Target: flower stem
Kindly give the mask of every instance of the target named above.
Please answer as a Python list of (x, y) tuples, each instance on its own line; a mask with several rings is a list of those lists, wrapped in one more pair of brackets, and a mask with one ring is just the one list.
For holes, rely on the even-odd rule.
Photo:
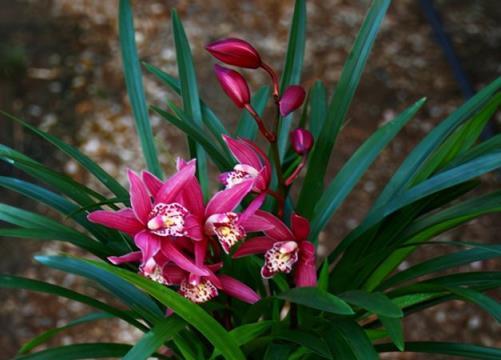
[(273, 85), (273, 95), (275, 103), (278, 103), (279, 99), (279, 84), (278, 77), (274, 70), (267, 64), (262, 62), (261, 67), (261, 68), (266, 71), (269, 75), (272, 81)]
[(245, 104), (245, 108), (254, 119), (259, 128), (259, 129), (263, 136), (265, 136), (267, 140), (271, 143), (275, 141), (276, 141), (276, 136), (275, 134), (268, 131), (265, 126), (263, 121), (255, 110), (250, 104)]

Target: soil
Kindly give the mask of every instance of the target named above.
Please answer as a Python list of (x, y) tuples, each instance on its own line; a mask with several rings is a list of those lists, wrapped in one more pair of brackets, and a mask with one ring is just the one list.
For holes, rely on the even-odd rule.
[[(125, 168), (140, 169), (144, 167), (139, 151), (124, 86), (118, 44), (115, 1), (79, 0), (0, 0), (0, 108), (18, 115), (77, 146), (125, 184)], [(328, 168), (329, 179), (373, 131), (422, 96), (429, 97), (426, 106), (381, 155), (335, 216), (322, 237), (320, 253), (324, 254), (358, 224), (393, 171), (419, 140), (465, 100), (417, 0), (393, 1), (376, 42), (348, 116), (348, 122), (339, 138)], [(135, 1), (136, 38), (141, 58), (172, 74), (176, 73), (175, 54), (170, 26), (170, 9), (175, 6), (184, 23), (196, 63), (201, 95), (216, 111), (230, 129), (235, 127), (239, 113), (221, 91), (212, 71), (213, 59), (202, 49), (206, 43), (217, 38), (232, 36), (245, 38), (256, 46), (267, 61), (280, 71), (286, 47), (293, 2), (289, 0), (262, 0), (250, 1), (208, 0), (202, 1)], [(501, 8), (497, 0), (438, 0), (434, 3), (443, 16), (444, 28), (451, 37), (456, 51), (474, 89), (478, 90), (501, 74)], [(368, 6), (369, 0), (308, 0), (308, 39), (302, 84), (308, 88), (316, 79), (324, 80), (329, 89), (333, 89), (339, 78), (342, 67)], [(20, 346), (36, 334), (87, 313), (89, 309), (72, 302), (23, 291), (1, 290), (0, 295), (0, 358), (10, 359)], [(410, 340), (462, 341), (501, 347), (500, 326), (477, 307), (455, 300), (409, 317), (405, 322), (406, 338)], [(107, 297), (98, 288), (78, 278), (41, 267), (31, 260), (34, 253), (77, 252), (60, 244), (1, 239), (2, 259), (0, 272), (35, 278), (64, 285), (97, 297)], [(24, 152), (40, 161), (63, 170), (77, 179), (99, 188), (77, 165), (17, 126), (2, 119), (0, 137), (1, 142)], [(97, 341), (131, 342), (139, 335), (121, 322), (105, 320), (90, 326), (81, 326), (54, 339), (51, 345)], [(185, 155), (185, 143), (177, 130), (152, 115), (152, 121), (165, 172), (172, 171), (175, 157)], [(442, 239), (497, 243), (501, 225), (495, 216), (483, 217), (444, 235)], [(178, 99), (150, 75), (145, 73), (144, 80), (149, 102), (159, 105)], [(33, 210), (33, 202), (1, 189), (1, 201)], [(424, 247), (401, 266), (449, 251), (444, 248)], [(492, 260), (475, 263), (461, 270), (500, 270), (500, 264)], [(247, 70), (245, 74), (254, 90), (268, 80), (261, 74)], [(428, 355), (406, 353), (383, 355), (387, 359), (431, 359)], [(484, 177), (483, 191), (499, 189), (499, 175)], [(1, 175), (25, 176), (2, 162), (0, 168)], [(501, 117), (498, 113), (493, 123), (499, 130)], [(453, 359), (436, 355), (433, 359)], [(47, 212), (43, 207), (36, 211)]]

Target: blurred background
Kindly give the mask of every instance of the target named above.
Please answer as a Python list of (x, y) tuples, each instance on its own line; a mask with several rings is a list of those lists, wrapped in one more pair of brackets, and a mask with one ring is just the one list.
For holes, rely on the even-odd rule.
[[(121, 72), (117, 32), (117, 0), (0, 0), (0, 108), (21, 117), (78, 147), (124, 183), (124, 168), (143, 169)], [(397, 0), (390, 7), (348, 116), (348, 124), (341, 135), (329, 168), (332, 176), (359, 144), (379, 126), (422, 96), (428, 96), (428, 102), (413, 121), (383, 153), (322, 235), (320, 252), (324, 253), (359, 223), (370, 204), (398, 164), (419, 140), (465, 99), (418, 0)], [(165, 1), (144, 0), (135, 2), (136, 39), (142, 59), (172, 74), (176, 74), (175, 55), (170, 24), (170, 8), (177, 7), (192, 46), (202, 96), (223, 119), (229, 128), (235, 128), (239, 113), (220, 89), (212, 72), (213, 60), (202, 48), (207, 42), (227, 36), (243, 37), (255, 45), (265, 59), (280, 72), (293, 8), (293, 0), (245, 0)], [(457, 55), (473, 89), (480, 89), (501, 74), (501, 8), (499, 0), (437, 0), (433, 3), (442, 16), (443, 27), (451, 39)], [(369, 3), (365, 0), (309, 0), (308, 5), (308, 36), (302, 85), (308, 87), (317, 79), (323, 79), (331, 91), (335, 85)], [(10, 359), (23, 343), (43, 330), (60, 325), (91, 310), (82, 305), (44, 295), (25, 292), (0, 290), (0, 358)], [(478, 308), (455, 301), (409, 317), (406, 323), (406, 338), (412, 340), (443, 340), (472, 342), (489, 346), (501, 346), (501, 327)], [(106, 295), (93, 285), (78, 278), (42, 268), (31, 260), (34, 253), (76, 252), (73, 248), (56, 243), (43, 243), (4, 238), (0, 240), (0, 272), (35, 278), (60, 284), (106, 300)], [(89, 184), (94, 184), (76, 164), (18, 126), (3, 118), (0, 122), (0, 141)], [(140, 335), (121, 322), (107, 320), (65, 332), (50, 344), (64, 344), (98, 341), (131, 342)], [(185, 142), (175, 128), (152, 115), (151, 119), (165, 171), (173, 171), (173, 158), (185, 155)], [(446, 234), (442, 238), (499, 244), (500, 221), (492, 216), (485, 217)], [(146, 72), (144, 78), (149, 103), (161, 105), (168, 99), (177, 99)], [(33, 202), (0, 188), (0, 201), (33, 210)], [(417, 259), (429, 258), (448, 250), (435, 247), (424, 248), (403, 264), (404, 269)], [(477, 271), (500, 269), (500, 264), (490, 260), (469, 265)], [(268, 81), (262, 74), (246, 71), (246, 75), (254, 89)], [(499, 188), (499, 176), (491, 175), (484, 178), (483, 191)], [(23, 174), (2, 162), (0, 173), (24, 178)], [(386, 359), (430, 359), (416, 354), (391, 354)], [(494, 130), (501, 128), (500, 113), (493, 120)], [(46, 214), (48, 209), (35, 209)]]

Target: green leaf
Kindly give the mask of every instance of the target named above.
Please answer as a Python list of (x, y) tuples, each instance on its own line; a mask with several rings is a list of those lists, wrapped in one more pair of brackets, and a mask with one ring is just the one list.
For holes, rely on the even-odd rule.
[(319, 233), (325, 226), (331, 217), (351, 191), (368, 168), (384, 148), (397, 134), (400, 130), (416, 113), (421, 108), (426, 99), (421, 99), (390, 122), (383, 126), (363, 143), (346, 163), (322, 195), (315, 208), (311, 226), (310, 239), (315, 241)]
[(417, 264), (407, 269), (396, 274), (385, 281), (381, 284), (380, 288), (385, 289), (405, 281), (418, 278), (420, 276), (447, 269), (478, 261), (484, 260), (501, 256), (501, 245), (485, 245), (485, 247), (472, 249), (440, 256), (434, 258)]
[[(196, 77), (190, 46), (183, 26), (174, 8), (171, 12), (172, 27), (175, 44), (181, 92), (181, 96), (183, 100), (184, 111), (189, 119), (193, 121), (198, 127), (202, 127), (202, 115)], [(206, 153), (201, 145), (196, 143), (193, 139), (189, 138), (189, 145), (191, 158), (197, 158), (197, 169), (198, 177), (205, 199), (208, 195), (208, 181)]]
[(23, 354), (30, 352), (31, 350), (53, 338), (53, 337), (66, 330), (79, 325), (84, 324), (98, 320), (105, 319), (113, 318), (113, 316), (107, 313), (91, 313), (71, 321), (64, 325), (56, 328), (51, 329), (42, 333), (29, 341), (23, 345), (20, 349), (18, 353)]
[(106, 240), (111, 240), (109, 235), (117, 232), (112, 232), (100, 226), (98, 226), (89, 222), (84, 214), (79, 212), (79, 208), (77, 205), (61, 196), (50, 191), (44, 188), (19, 179), (8, 177), (0, 176), (0, 186), (19, 193), (20, 194), (38, 201), (51, 207), (64, 215), (73, 214), (71, 218), (101, 239)]
[(325, 337), (325, 339), (330, 348), (335, 359), (352, 360), (377, 360), (379, 358), (372, 344), (364, 331), (355, 321), (343, 319), (337, 319), (333, 325), (329, 329)]
[(373, 44), (391, 0), (374, 0), (359, 32), (351, 51), (344, 66), (333, 96), (330, 102), (325, 123), (309, 158), (309, 165), (298, 202), (298, 212), (310, 219), (313, 214), (315, 205), (320, 198), (324, 187), (324, 180), (330, 156), (338, 134), (341, 128), (358, 85)]
[(458, 287), (446, 286), (446, 289), (458, 296), (462, 299), (469, 302), (473, 303), (481, 307), (495, 318), (498, 323), (501, 323), (501, 304), (495, 300), (484, 294), (475, 290), (463, 287)]
[(75, 181), (70, 177), (64, 174), (56, 172), (49, 168), (23, 154), (16, 151), (3, 145), (0, 145), (0, 158), (30, 175), (39, 181), (43, 182), (55, 188), (59, 191), (78, 203), (83, 206), (93, 205), (95, 202), (93, 198), (103, 201), (107, 199), (104, 196)]
[(350, 306), (343, 300), (321, 289), (312, 287), (302, 287), (300, 288), (294, 288), (279, 295), (277, 295), (277, 298), (285, 300), (311, 308), (336, 314), (345, 315), (352, 315), (354, 313)]
[(125, 360), (138, 360), (147, 359), (163, 344), (179, 332), (185, 323), (182, 320), (175, 316), (171, 316), (163, 321), (158, 323), (133, 346), (122, 359)]
[(399, 307), (390, 300), (387, 296), (382, 293), (371, 293), (360, 290), (353, 290), (351, 291), (345, 292), (339, 295), (339, 297), (348, 303), (363, 308), (376, 314), (391, 318), (399, 318), (403, 316), (403, 314)]
[(320, 270), (320, 272), (317, 285), (319, 289), (326, 291), (328, 291), (329, 279), (329, 264), (327, 259), (325, 259), (322, 266)]
[[(132, 345), (115, 343), (87, 343), (83, 344), (68, 345), (52, 348), (32, 354), (23, 355), (15, 358), (17, 360), (55, 360), (53, 359), (64, 360), (91, 359), (102, 358), (120, 358), (128, 352)], [(169, 359), (166, 357), (155, 353), (156, 357), (163, 359)]]
[(64, 153), (71, 157), (92, 174), (104, 185), (114, 193), (117, 197), (124, 198), (128, 198), (129, 196), (128, 192), (115, 178), (110, 175), (98, 165), (85, 155), (83, 154), (77, 149), (57, 138), (43, 131), (32, 126), (24, 121), (4, 112), (0, 110), (0, 113), (12, 120), (17, 122), (56, 147)]
[[(254, 323), (242, 325), (230, 331), (230, 334), (234, 339), (238, 346), (242, 346), (248, 343), (264, 333), (270, 328), (273, 322), (271, 321), (262, 321)], [(213, 359), (220, 355), (219, 351), (215, 350), (209, 359)]]
[[(493, 348), (470, 344), (458, 343), (436, 342), (406, 342), (406, 352), (412, 352), (436, 354), (440, 354), (486, 360), (497, 360), (501, 358), (501, 349)], [(377, 351), (381, 353), (397, 351), (392, 344), (380, 344), (376, 346)]]
[(501, 87), (501, 78), (499, 78), (483, 89), (467, 102), (464, 104), (436, 127), (418, 144), (398, 169), (374, 204), (373, 209), (368, 217), (377, 213), (377, 209), (394, 198), (397, 193), (401, 192), (413, 177), (419, 170), (422, 165), (431, 153), (460, 125), (473, 116), (476, 112), (480, 111), (493, 94)]
[(404, 161), (392, 177), (366, 217), (361, 225), (344, 238), (329, 257), (331, 262), (335, 260), (339, 255), (358, 239), (366, 234), (388, 214), (381, 209), (389, 202), (401, 199), (400, 192), (405, 190), (406, 186), (410, 180), (418, 171), (421, 165), (436, 148), (459, 126), (480, 110), (494, 93), (501, 87), (501, 78), (499, 78), (481, 91), (447, 118), (428, 134)]
[(289, 359), (289, 355), (292, 351), (292, 347), (289, 345), (285, 344), (281, 344), (271, 343), (268, 347), (266, 352), (264, 356), (264, 360), (287, 360)]
[(121, 301), (130, 307), (132, 311), (136, 312), (152, 323), (156, 323), (158, 319), (165, 317), (163, 312), (152, 299), (127, 282), (116, 275), (96, 266), (92, 263), (80, 259), (62, 256), (35, 256), (35, 260), (49, 267), (88, 278), (100, 284), (108, 291), (115, 296)]
[(129, 0), (120, 0), (119, 5), (119, 33), (121, 53), (127, 90), (134, 115), (136, 128), (148, 169), (158, 177), (162, 177), (162, 171), (158, 159), (151, 126), (148, 115), (148, 112), (143, 85), (141, 69), (135, 42), (134, 28), (132, 11)]
[(0, 288), (17, 289), (22, 289), (50, 294), (76, 301), (94, 308), (108, 313), (126, 321), (132, 325), (144, 331), (147, 328), (142, 324), (137, 321), (126, 312), (104, 303), (95, 299), (68, 289), (55, 285), (31, 279), (7, 275), (0, 275)]
[(283, 330), (274, 335), (275, 338), (289, 341), (303, 346), (307, 348), (315, 353), (319, 355), (323, 358), (332, 359), (332, 356), (330, 352), (329, 348), (323, 339), (319, 338), (317, 334), (313, 334), (305, 331), (295, 330)]
[[(171, 113), (164, 111), (152, 105), (152, 109), (156, 112), (163, 118), (177, 127), (186, 133), (204, 147), (208, 154), (221, 171), (227, 170), (232, 168), (233, 161), (229, 160), (213, 143), (202, 130), (195, 125), (190, 123), (184, 119), (180, 119)], [(184, 116), (180, 111), (178, 115)]]
[(324, 84), (321, 80), (317, 80), (314, 84), (310, 91), (309, 98), (310, 116), (309, 123), (309, 129), (313, 135), (314, 139), (318, 139), (326, 119), (327, 111), (327, 91)]
[(379, 319), (381, 322), (395, 345), (400, 351), (404, 351), (405, 347), (404, 336), (401, 319), (382, 316), (379, 316)]
[[(248, 139), (254, 141), (257, 135), (258, 127), (255, 121), (249, 113), (248, 111), (243, 111), (239, 120), (237, 129), (235, 133), (235, 137), (240, 137)], [(251, 105), (260, 116), (262, 116), (268, 100), (270, 93), (270, 87), (266, 86), (263, 86), (254, 94), (251, 100)]]
[[(295, 0), (294, 12), (289, 33), (288, 46), (280, 84), (280, 89), (282, 93), (289, 85), (299, 84), (301, 77), (301, 73), (303, 65), (306, 37), (306, 24), (307, 20), (306, 5), (306, 0)], [(279, 125), (279, 136), (278, 143), (280, 155), (283, 159), (287, 145), (292, 118), (292, 114), (281, 119)]]
[(213, 344), (221, 353), (227, 359), (244, 359), (244, 356), (232, 336), (227, 333), (225, 329), (199, 306), (192, 303), (174, 291), (168, 288), (129, 271), (100, 262), (85, 260), (88, 264), (117, 275), (128, 282), (140, 288), (148, 293), (168, 308), (172, 309), (174, 313), (183, 319), (195, 328)]
[[(221, 136), (223, 134), (228, 134), (228, 132), (223, 125), (220, 120), (208, 106), (201, 100), (200, 105), (202, 112), (202, 118), (205, 125), (211, 132), (214, 137), (219, 141), (222, 146), (225, 146), (224, 142)], [(181, 90), (179, 80), (172, 76), (164, 72), (158, 68), (152, 65), (144, 63), (145, 67), (149, 71), (179, 95), (181, 95)]]
[(439, 234), (482, 215), (501, 211), (501, 192), (494, 192), (483, 196), (464, 201), (429, 215), (426, 215), (415, 221), (402, 233), (393, 241), (394, 247), (386, 251), (386, 255), (383, 262), (375, 269), (371, 270), (371, 275), (364, 285), (365, 288), (371, 290), (377, 287), (385, 277), (389, 274), (406, 258), (415, 250), (417, 246), (397, 249), (396, 246), (400, 244), (422, 243)]

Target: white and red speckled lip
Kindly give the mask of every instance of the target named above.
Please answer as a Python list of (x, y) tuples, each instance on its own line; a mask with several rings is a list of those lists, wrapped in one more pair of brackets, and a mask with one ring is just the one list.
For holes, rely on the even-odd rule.
[(189, 212), (185, 207), (178, 203), (171, 203), (167, 204), (163, 203), (157, 203), (149, 214), (147, 226), (150, 231), (156, 235), (161, 236), (186, 236), (185, 225), (185, 218)]

